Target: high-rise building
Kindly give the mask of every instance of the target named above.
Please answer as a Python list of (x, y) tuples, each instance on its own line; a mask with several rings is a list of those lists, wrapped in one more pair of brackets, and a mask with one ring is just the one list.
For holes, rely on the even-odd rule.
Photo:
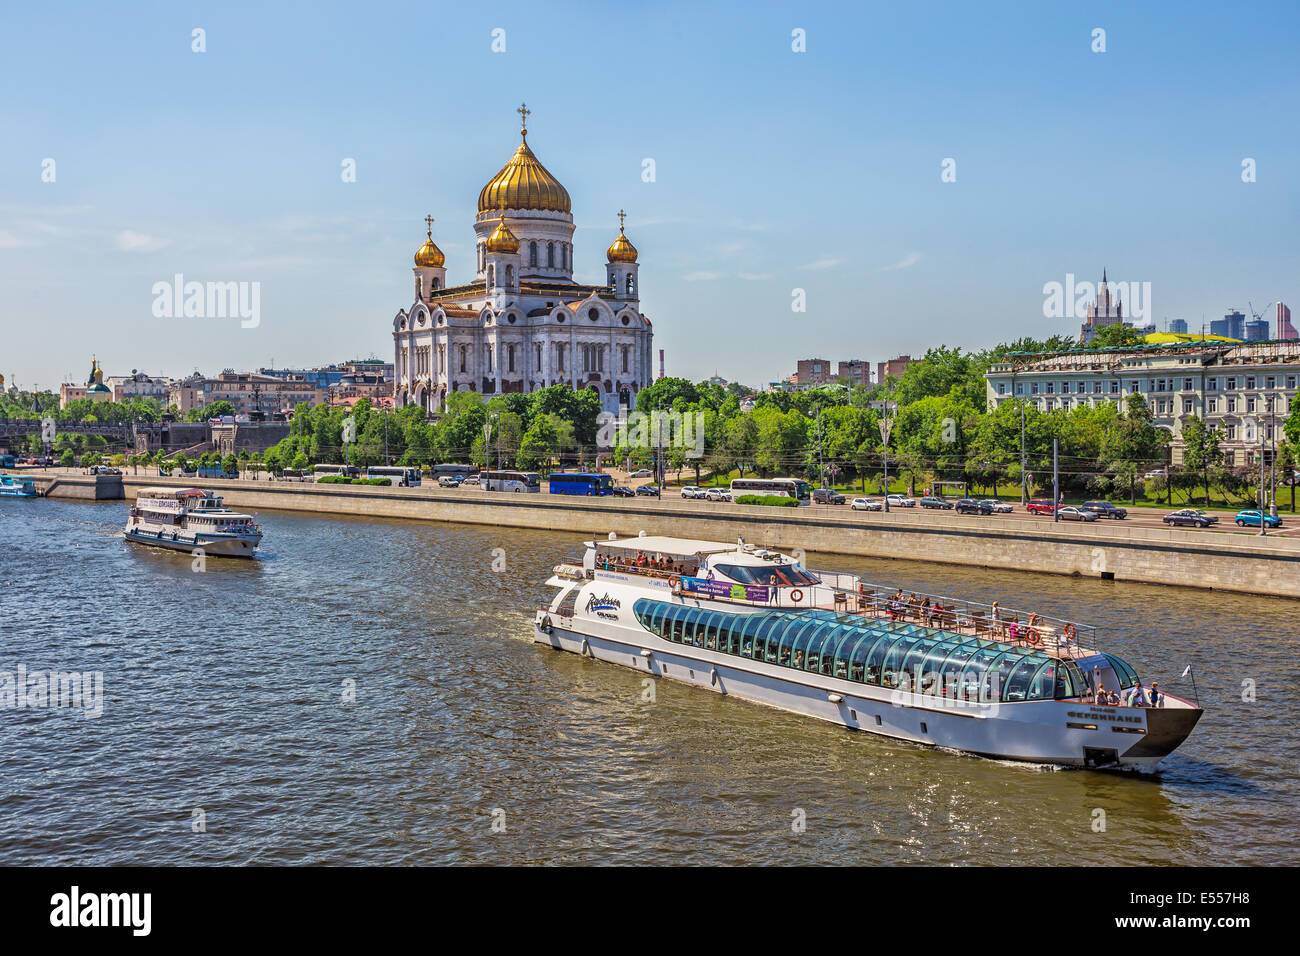
[(870, 363), (862, 360), (842, 360), (838, 362), (837, 379), (847, 379), (851, 385), (859, 385), (870, 387), (871, 383), (871, 370)]
[(1176, 318), (1169, 321), (1168, 332), (1178, 334), (1187, 334), (1188, 330), (1188, 325), (1185, 319), (1180, 318)]
[(1123, 323), (1123, 306), (1118, 297), (1113, 297), (1107, 283), (1106, 270), (1103, 268), (1103, 276), (1094, 301), (1087, 307), (1085, 319), (1081, 331), (1081, 340), (1086, 344), (1093, 338), (1099, 329), (1109, 326)]
[(1265, 319), (1256, 319), (1245, 323), (1244, 332), (1244, 339), (1247, 341), (1266, 341), (1269, 337), (1269, 322)]
[(1216, 335), (1239, 340), (1244, 340), (1246, 335), (1245, 326), (1245, 315), (1238, 310), (1229, 310), (1222, 319), (1214, 320), (1210, 323), (1210, 333)]
[(1300, 338), (1300, 334), (1291, 323), (1291, 311), (1285, 304), (1279, 301), (1276, 305), (1276, 330), (1275, 339), (1280, 340), (1293, 340)]
[(910, 355), (903, 355), (878, 364), (877, 384), (883, 384), (888, 376), (900, 378), (904, 370), (911, 361)]
[(791, 380), (794, 385), (822, 385), (831, 382), (831, 365), (828, 360), (813, 358), (815, 359), (798, 360), (797, 369)]

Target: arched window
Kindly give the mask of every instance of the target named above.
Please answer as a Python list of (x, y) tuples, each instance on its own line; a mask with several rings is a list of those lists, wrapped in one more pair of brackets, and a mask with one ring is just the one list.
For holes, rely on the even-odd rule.
[(506, 274), (506, 288), (514, 288), (514, 277), (513, 266), (509, 265), (508, 264)]
[(554, 242), (548, 243), (548, 267), (554, 268), (555, 264), (555, 246)]
[(626, 291), (628, 295), (633, 294), (635, 287), (634, 276), (630, 273), (626, 276)]
[(487, 284), (489, 288), (495, 285), (495, 280), (494, 265), (488, 265), (487, 270)]
[(535, 267), (538, 263), (538, 250), (536, 241), (530, 242), (529, 265)]
[(432, 285), (432, 290), (436, 291), (439, 287), (439, 278), (435, 277), (431, 279)]
[(561, 262), (562, 268), (568, 269), (568, 245), (561, 243)]

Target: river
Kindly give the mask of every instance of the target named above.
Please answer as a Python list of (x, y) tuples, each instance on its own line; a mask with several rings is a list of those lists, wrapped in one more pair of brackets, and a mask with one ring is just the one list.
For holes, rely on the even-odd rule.
[(869, 580), (1019, 607), (1095, 623), (1105, 629), (1105, 644), (1175, 694), (1191, 696), (1191, 681), (1174, 679), (1192, 662), (1205, 718), (1155, 776), (1054, 769), (986, 760), (877, 738), (665, 681), (644, 701), (642, 674), (531, 644), (531, 610), (551, 595), (543, 583), (557, 560), (580, 553), (580, 536), (487, 527), (265, 512), (263, 551), (253, 563), (210, 558), (199, 572), (190, 556), (124, 543), (125, 503), (0, 499), (0, 670), (103, 672), (102, 715), (70, 708), (0, 709), (0, 864), (360, 864), (522, 863), (771, 864), (1296, 864), (1294, 814), (1300, 803), (1297, 666), (1300, 601), (878, 559), (809, 556), (809, 565), (858, 572)]

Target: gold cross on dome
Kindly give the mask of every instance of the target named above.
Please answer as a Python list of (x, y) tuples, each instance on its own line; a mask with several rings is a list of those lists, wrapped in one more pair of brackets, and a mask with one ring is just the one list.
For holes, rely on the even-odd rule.
[(521, 132), (526, 134), (526, 125), (527, 117), (532, 111), (528, 110), (525, 103), (521, 103), (521, 107), (517, 110), (521, 115)]
[(622, 232), (624, 225), (625, 213), (621, 208), (618, 215), (620, 220), (620, 232)]
[(430, 215), (426, 215), (425, 219), (428, 229), (428, 235), (431, 240), (431, 230), (432, 222), (436, 220)]

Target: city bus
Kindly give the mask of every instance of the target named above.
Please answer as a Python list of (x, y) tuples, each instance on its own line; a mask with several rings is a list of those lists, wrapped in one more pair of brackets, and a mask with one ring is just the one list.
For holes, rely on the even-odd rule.
[(494, 491), (527, 492), (540, 493), (541, 476), (537, 473), (514, 471), (486, 471), (481, 474), (480, 481), (480, 489)]
[(360, 477), (360, 468), (356, 466), (337, 464), (321, 464), (314, 467), (313, 472), (314, 478), (318, 480), (322, 477), (327, 476), (331, 476)]
[(388, 478), (393, 479), (393, 483), (400, 486), (415, 487), (421, 485), (421, 470), (417, 467), (395, 466), (372, 466), (367, 468), (367, 478)]
[(760, 479), (756, 478), (738, 478), (732, 480), (730, 488), (733, 502), (739, 495), (761, 495), (778, 496), (795, 498), (800, 506), (811, 505), (811, 485), (804, 480), (789, 478)]
[(611, 475), (596, 473), (554, 473), (549, 476), (549, 493), (554, 494), (597, 496), (613, 495), (614, 491), (614, 483)]

